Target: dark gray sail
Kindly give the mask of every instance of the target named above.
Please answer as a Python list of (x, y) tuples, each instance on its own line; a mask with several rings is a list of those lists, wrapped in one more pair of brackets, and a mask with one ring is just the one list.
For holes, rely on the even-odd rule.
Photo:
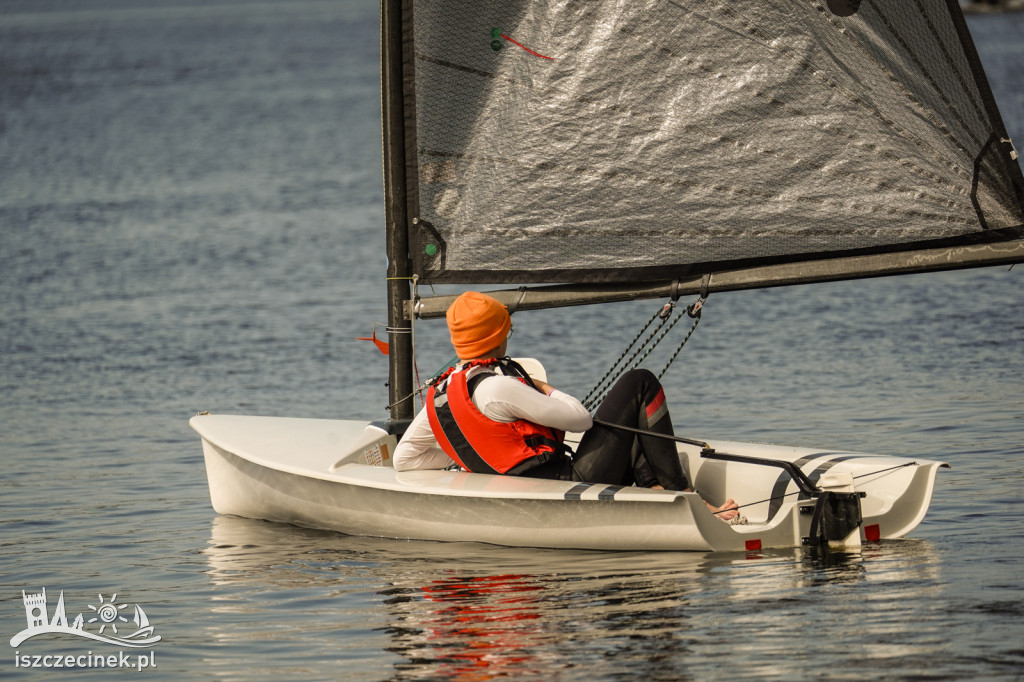
[(746, 267), (1020, 238), (1024, 221), (1024, 182), (956, 0), (785, 0), (448, 2), (408, 0), (403, 4), (402, 108), (404, 148), (405, 214), (411, 270), (424, 283), (568, 282), (591, 283), (652, 282)]

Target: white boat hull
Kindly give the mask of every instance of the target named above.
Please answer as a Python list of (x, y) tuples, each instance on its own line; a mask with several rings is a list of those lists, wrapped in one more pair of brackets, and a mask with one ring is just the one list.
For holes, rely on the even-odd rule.
[[(737, 550), (799, 546), (810, 530), (810, 515), (800, 509), (814, 503), (800, 499), (783, 469), (701, 459), (699, 447), (680, 446), (683, 465), (704, 497), (718, 503), (730, 496), (742, 505), (748, 524), (731, 526), (712, 515), (698, 494), (451, 471), (396, 472), (390, 464), (396, 438), (367, 422), (203, 414), (189, 422), (202, 438), (213, 507), (216, 512), (366, 536), (447, 541), (474, 541), (509, 546), (619, 550)], [(919, 524), (930, 503), (936, 470), (944, 463), (832, 451), (727, 442), (710, 442), (717, 451), (798, 462), (812, 478), (823, 471), (853, 474), (856, 491), (866, 493), (862, 503), (863, 525), (851, 542), (901, 537)]]

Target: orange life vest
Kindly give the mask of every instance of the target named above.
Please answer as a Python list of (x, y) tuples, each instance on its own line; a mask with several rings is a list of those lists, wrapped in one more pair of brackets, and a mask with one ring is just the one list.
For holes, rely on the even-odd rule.
[[(458, 371), (450, 370), (432, 385), (427, 394), (426, 407), (431, 428), (439, 444), (449, 457), (471, 472), (494, 474), (529, 475), (529, 471), (556, 458), (564, 458), (569, 450), (562, 442), (563, 434), (549, 427), (522, 420), (506, 423), (493, 420), (484, 415), (472, 402), (472, 394), (481, 379), (497, 374), (492, 371), (482, 372), (467, 383), (466, 370), (477, 365), (491, 366), (500, 364), (506, 368), (511, 362), (495, 360), (473, 361)], [(522, 377), (516, 377), (521, 381), (526, 382)]]

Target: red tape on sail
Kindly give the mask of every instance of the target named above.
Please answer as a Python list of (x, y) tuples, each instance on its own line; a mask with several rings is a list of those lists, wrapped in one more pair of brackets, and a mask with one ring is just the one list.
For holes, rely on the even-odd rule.
[(505, 34), (499, 28), (495, 28), (491, 30), (492, 41), (491, 46), (494, 51), (500, 51), (503, 46), (500, 39), (503, 39), (516, 45), (530, 54), (543, 59), (552, 60), (555, 58), (543, 55), (523, 45)]

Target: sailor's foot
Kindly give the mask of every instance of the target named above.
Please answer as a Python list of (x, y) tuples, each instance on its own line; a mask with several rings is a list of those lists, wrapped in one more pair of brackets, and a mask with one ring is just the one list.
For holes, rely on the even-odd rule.
[(735, 518), (739, 515), (738, 505), (734, 500), (730, 498), (723, 505), (716, 507), (709, 503), (705, 502), (712, 513), (722, 520), (728, 522)]

